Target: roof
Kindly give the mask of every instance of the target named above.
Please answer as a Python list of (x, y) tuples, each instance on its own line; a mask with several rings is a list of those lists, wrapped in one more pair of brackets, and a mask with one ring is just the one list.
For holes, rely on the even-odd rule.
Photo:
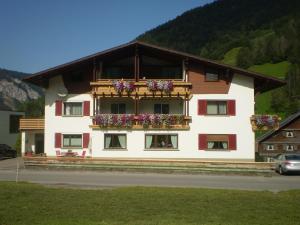
[(295, 120), (300, 117), (300, 111), (290, 116), (284, 120), (279, 124), (279, 128), (276, 130), (271, 130), (266, 133), (257, 139), (258, 144), (259, 143), (267, 139), (275, 134), (285, 127), (290, 124)]
[(116, 47), (93, 54), (64, 64), (35, 73), (32, 75), (23, 79), (24, 80), (37, 85), (43, 86), (44, 80), (48, 78), (48, 79), (60, 72), (64, 69), (77, 65), (81, 63), (93, 63), (95, 59), (105, 56), (113, 52), (128, 48), (134, 47), (140, 47), (154, 50), (161, 51), (165, 53), (193, 61), (204, 63), (209, 65), (231, 70), (234, 72), (247, 76), (255, 78), (255, 86), (256, 92), (263, 92), (285, 85), (286, 82), (282, 80), (275, 77), (270, 76), (266, 76), (262, 74), (250, 71), (236, 67), (224, 64), (211, 60), (187, 53), (182, 52), (150, 44), (139, 41), (134, 41)]

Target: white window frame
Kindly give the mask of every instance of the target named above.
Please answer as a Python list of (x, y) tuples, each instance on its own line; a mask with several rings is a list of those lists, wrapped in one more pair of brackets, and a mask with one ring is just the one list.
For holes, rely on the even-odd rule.
[[(163, 150), (167, 151), (178, 150), (179, 142), (179, 135), (176, 133), (148, 133), (150, 134), (145, 134), (144, 139), (145, 137), (144, 146), (145, 150), (150, 150), (165, 151)], [(152, 136), (152, 138), (158, 138), (153, 136), (176, 136), (177, 140), (176, 141), (176, 146), (174, 147), (156, 147), (158, 146), (151, 148), (152, 147), (147, 147), (147, 136)], [(156, 143), (157, 145), (157, 142)]]
[(275, 148), (274, 144), (267, 144), (266, 149), (268, 151), (274, 151), (275, 149)]
[[(127, 148), (127, 134), (125, 133), (107, 133), (105, 134), (104, 135), (104, 141), (103, 145), (105, 150), (126, 150)], [(118, 135), (116, 136), (120, 135), (125, 136), (125, 145), (124, 149), (123, 147), (106, 147), (106, 138), (107, 136), (111, 136), (113, 135)]]
[(286, 131), (286, 135), (284, 136), (289, 137), (291, 137), (289, 138), (294, 137), (294, 133), (291, 131)]
[[(295, 150), (295, 146), (291, 144), (287, 144), (285, 147), (285, 150), (288, 151), (294, 151)], [(290, 145), (291, 148), (289, 148)]]
[[(77, 134), (72, 133), (74, 134), (70, 133), (65, 133), (63, 134), (62, 135), (62, 148), (67, 149), (65, 148), (78, 149), (82, 149), (83, 147), (83, 135), (81, 134), (75, 133)], [(79, 146), (65, 146), (64, 143), (64, 136), (66, 135), (76, 135), (81, 136), (81, 145)]]
[[(83, 113), (84, 108), (83, 103), (82, 101), (65, 101), (64, 103), (63, 101), (62, 114), (63, 116), (68, 117), (82, 117), (84, 112)], [(75, 115), (71, 114), (69, 115), (65, 114), (65, 104), (73, 104), (71, 103), (81, 104), (81, 114)]]

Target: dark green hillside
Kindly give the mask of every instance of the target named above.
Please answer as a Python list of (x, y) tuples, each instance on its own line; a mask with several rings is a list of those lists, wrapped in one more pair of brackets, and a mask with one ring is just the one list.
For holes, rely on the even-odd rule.
[(279, 113), (283, 115), (287, 115), (299, 110), (300, 82), (300, 0), (220, 0), (210, 4), (190, 10), (179, 16), (175, 19), (159, 26), (138, 37), (137, 39), (150, 43), (183, 51), (220, 61), (224, 63), (229, 64), (286, 79), (289, 84), (288, 86), (259, 96), (257, 100), (257, 113)]

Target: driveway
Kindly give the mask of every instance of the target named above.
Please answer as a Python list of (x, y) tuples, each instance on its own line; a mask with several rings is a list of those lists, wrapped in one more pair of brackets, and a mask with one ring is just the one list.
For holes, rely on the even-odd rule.
[[(117, 187), (140, 186), (174, 187), (212, 188), (225, 189), (254, 190), (265, 191), (263, 190), (275, 191), (273, 192), (296, 189), (300, 189), (300, 176), (274, 176), (270, 177), (256, 176), (220, 175), (194, 174), (169, 174), (118, 172), (83, 171), (58, 170), (30, 169), (23, 168), (22, 161), (19, 159), (19, 163), (22, 167), (19, 171), (18, 180), (48, 185), (81, 188), (110, 188)], [(11, 159), (0, 161), (0, 181), (16, 181), (16, 171), (17, 159)]]

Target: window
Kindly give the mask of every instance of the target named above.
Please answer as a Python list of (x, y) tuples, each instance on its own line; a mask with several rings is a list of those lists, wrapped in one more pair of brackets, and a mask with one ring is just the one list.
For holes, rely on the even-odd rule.
[(80, 134), (64, 134), (63, 137), (63, 147), (82, 147), (82, 135)]
[(162, 134), (154, 135), (147, 135), (149, 134), (145, 135), (145, 149), (177, 149), (178, 147), (178, 136), (177, 134), (167, 135)]
[(114, 114), (125, 114), (126, 112), (126, 104), (122, 103), (113, 103), (115, 104), (111, 104), (111, 113)]
[(293, 151), (294, 150), (294, 146), (289, 144), (287, 145), (286, 146), (286, 151)]
[(207, 101), (207, 114), (210, 115), (226, 115), (227, 113), (227, 102), (225, 101)]
[(82, 103), (80, 102), (64, 102), (64, 115), (67, 116), (81, 116), (82, 114)]
[(18, 133), (19, 131), (19, 121), (21, 117), (21, 115), (10, 115), (9, 120), (9, 129), (10, 133)]
[(169, 114), (169, 104), (154, 104), (154, 113), (157, 114)]
[(208, 141), (208, 149), (224, 149), (224, 150), (228, 149), (228, 142), (226, 141)]
[(214, 135), (212, 134), (207, 136), (207, 149), (210, 150), (227, 150), (228, 148), (228, 135), (224, 135), (218, 134)]
[(217, 70), (211, 69), (206, 69), (205, 76), (205, 81), (218, 81), (219, 79), (219, 72)]
[(198, 137), (198, 149), (201, 150), (237, 150), (237, 135), (235, 134), (199, 134)]
[(126, 134), (105, 134), (104, 137), (104, 148), (107, 149), (126, 149), (127, 144), (126, 141)]
[(286, 133), (286, 137), (294, 137), (294, 135), (292, 131), (287, 131)]
[(270, 144), (268, 144), (266, 149), (269, 151), (275, 150), (274, 145)]

